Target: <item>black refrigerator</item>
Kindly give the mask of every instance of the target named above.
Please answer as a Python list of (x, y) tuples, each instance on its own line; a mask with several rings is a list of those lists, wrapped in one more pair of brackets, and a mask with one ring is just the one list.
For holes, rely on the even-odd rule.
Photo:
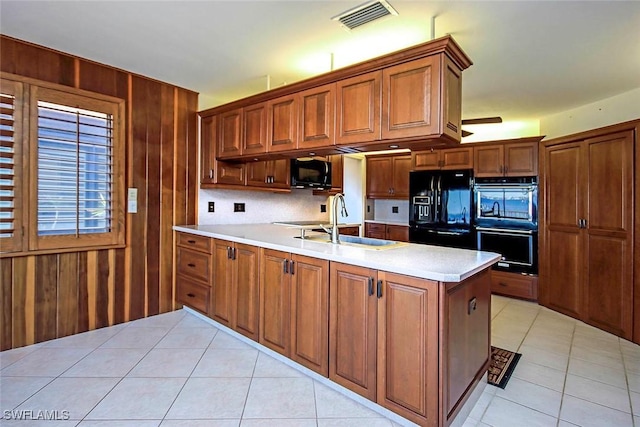
[(438, 171), (410, 171), (410, 201), (409, 236), (410, 242), (471, 249), (476, 249), (477, 242), (473, 223), (473, 169), (466, 170)]

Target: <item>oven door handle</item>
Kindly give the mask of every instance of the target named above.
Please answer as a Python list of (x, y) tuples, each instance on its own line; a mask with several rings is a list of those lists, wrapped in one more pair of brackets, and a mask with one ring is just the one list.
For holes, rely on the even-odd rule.
[(494, 232), (502, 234), (515, 234), (520, 235), (524, 234), (527, 235), (531, 235), (533, 234), (533, 230), (522, 230), (512, 229), (496, 228), (480, 227), (476, 227), (476, 231), (481, 231)]

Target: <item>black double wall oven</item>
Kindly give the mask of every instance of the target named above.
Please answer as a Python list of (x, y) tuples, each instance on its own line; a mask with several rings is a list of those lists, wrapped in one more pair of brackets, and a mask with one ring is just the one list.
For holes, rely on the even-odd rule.
[(409, 240), (414, 243), (420, 243), (471, 249), (476, 249), (476, 241), (475, 230), (473, 226), (473, 169), (449, 171), (410, 171), (410, 197)]
[(477, 178), (473, 187), (474, 199), (474, 227), (476, 231), (477, 250), (496, 252), (502, 254), (502, 258), (494, 268), (501, 270), (529, 274), (538, 274), (538, 224), (537, 209), (538, 189), (536, 177), (520, 177), (516, 178)]

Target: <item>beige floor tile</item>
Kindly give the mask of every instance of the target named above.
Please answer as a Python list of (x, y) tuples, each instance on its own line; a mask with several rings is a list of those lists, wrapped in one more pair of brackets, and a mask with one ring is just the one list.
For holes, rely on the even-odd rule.
[(316, 381), (314, 382), (316, 410), (318, 418), (379, 418), (379, 414), (336, 391), (331, 389)]
[(242, 418), (315, 418), (316, 414), (313, 381), (309, 378), (253, 378)]
[(524, 345), (541, 349), (551, 352), (564, 355), (569, 355), (571, 347), (571, 338), (568, 339), (563, 336), (546, 335), (533, 333), (529, 332), (523, 342)]
[(188, 419), (190, 420), (169, 420), (165, 419), (160, 425), (160, 427), (238, 427), (240, 424), (240, 419), (226, 419), (228, 420), (220, 419), (198, 420)]
[(523, 344), (520, 348), (518, 352), (522, 354), (521, 361), (538, 364), (562, 371), (566, 371), (568, 364), (568, 356), (529, 346)]
[(391, 421), (385, 418), (341, 418), (337, 419), (318, 419), (318, 427), (392, 427)]
[(87, 348), (75, 349), (66, 349), (38, 347), (39, 348), (23, 357), (0, 372), (1, 376), (35, 376), (44, 377), (49, 376), (53, 377), (58, 376), (68, 369), (88, 354), (92, 350)]
[(286, 377), (304, 377), (305, 375), (301, 372), (270, 356), (265, 353), (260, 352), (257, 359), (253, 376), (254, 378), (275, 377), (283, 378)]
[(560, 392), (525, 381), (518, 378), (512, 377), (509, 381), (505, 389), (498, 389), (496, 396), (519, 404), (557, 418), (559, 414), (562, 396)]
[(619, 388), (626, 389), (627, 387), (627, 382), (624, 370), (598, 365), (581, 359), (571, 358), (569, 364), (568, 373), (611, 385)]
[(30, 418), (24, 418), (27, 415), (15, 415), (23, 417), (23, 418), (14, 419), (3, 419), (1, 425), (4, 427), (9, 427), (13, 426), (20, 427), (74, 427), (78, 425), (78, 420), (34, 420)]
[(124, 378), (86, 417), (91, 420), (139, 420), (161, 420), (165, 415), (186, 381), (186, 378)]
[(490, 388), (497, 389), (497, 387), (491, 387), (487, 386), (469, 414), (468, 419), (476, 420), (478, 423), (482, 418), (491, 401), (494, 397), (496, 393), (489, 392), (486, 390)]
[(244, 377), (251, 378), (254, 371), (258, 355), (258, 351), (252, 348), (236, 350), (237, 349), (225, 349), (209, 348), (204, 354), (193, 371), (192, 377)]
[(622, 389), (606, 384), (585, 378), (570, 374), (568, 374), (565, 389), (565, 394), (621, 411), (630, 413), (629, 397), (627, 389)]
[(625, 367), (625, 368), (628, 372), (632, 372), (640, 375), (640, 357), (639, 357), (634, 354), (623, 354), (623, 359)]
[(0, 352), (0, 369), (3, 369), (14, 363), (22, 358), (38, 349), (43, 344), (34, 344), (34, 345), (17, 348)]
[(211, 343), (218, 330), (213, 328), (173, 328), (156, 346), (156, 348), (174, 348), (178, 349), (183, 348), (188, 348), (192, 349), (201, 348), (206, 349)]
[(316, 419), (245, 419), (240, 422), (240, 427), (317, 427)]
[(627, 374), (627, 378), (629, 390), (632, 391), (640, 393), (640, 373), (636, 373), (629, 371), (625, 374)]
[(571, 396), (564, 395), (560, 416), (561, 419), (583, 427), (602, 427), (606, 426), (625, 427), (632, 427), (633, 421), (630, 414)]
[(151, 326), (157, 328), (172, 328), (178, 324), (182, 320), (186, 314), (186, 312), (182, 310), (177, 310), (171, 312), (155, 315), (133, 321), (128, 323), (128, 327), (147, 327)]
[(69, 418), (73, 420), (82, 420), (104, 396), (108, 394), (118, 382), (119, 378), (57, 378), (19, 406), (19, 410), (48, 411), (68, 411)]
[(175, 377), (182, 378), (190, 376), (206, 349), (192, 349), (188, 348), (182, 349), (162, 349), (154, 348), (128, 373), (127, 377), (153, 377), (162, 378)]
[(77, 427), (133, 427), (131, 426), (140, 427), (157, 427), (161, 424), (159, 420), (92, 420), (86, 420), (79, 423)]
[(124, 377), (147, 353), (148, 349), (122, 349), (98, 348), (77, 363), (61, 375), (64, 377)]
[(558, 392), (562, 392), (564, 387), (566, 372), (529, 362), (521, 359), (517, 365), (512, 375), (517, 378), (554, 390)]
[(240, 349), (238, 350), (252, 349), (252, 347), (246, 343), (240, 340), (235, 338), (228, 334), (224, 332), (220, 331), (216, 335), (209, 346), (210, 349)]
[(94, 348), (99, 346), (118, 333), (127, 326), (123, 324), (122, 324), (111, 327), (98, 329), (49, 341), (43, 343), (43, 347), (68, 348)]
[(251, 380), (247, 378), (190, 378), (187, 382), (167, 415), (165, 419), (241, 419)]
[(55, 379), (52, 377), (0, 377), (0, 410), (10, 410), (15, 408), (33, 395)]
[(491, 402), (486, 411), (481, 421), (482, 422), (494, 427), (513, 427), (517, 426), (540, 427), (556, 427), (557, 422), (557, 418), (548, 415), (510, 401), (496, 396)]
[(183, 329), (187, 328), (191, 329), (196, 328), (202, 328), (218, 330), (214, 325), (192, 314), (188, 313), (174, 326), (174, 329)]
[(634, 392), (630, 392), (630, 397), (633, 415), (637, 417), (640, 416), (640, 393)]
[(101, 348), (130, 348), (137, 349), (141, 348), (150, 349), (156, 345), (168, 332), (167, 328), (157, 327), (127, 327), (101, 345)]

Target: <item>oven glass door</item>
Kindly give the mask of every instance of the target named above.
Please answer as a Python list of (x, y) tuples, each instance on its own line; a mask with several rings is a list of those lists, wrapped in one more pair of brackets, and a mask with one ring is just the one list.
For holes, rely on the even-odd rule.
[(516, 230), (491, 230), (478, 227), (477, 230), (478, 250), (485, 251), (496, 252), (502, 254), (502, 266), (507, 267), (511, 265), (526, 267), (533, 267), (535, 262), (534, 238), (535, 234), (531, 232)]
[(509, 221), (529, 223), (533, 224), (537, 222), (536, 215), (537, 187), (533, 185), (521, 186), (505, 186), (485, 185), (487, 186), (476, 185), (475, 189), (476, 207), (475, 218), (480, 221), (486, 220), (491, 221)]

